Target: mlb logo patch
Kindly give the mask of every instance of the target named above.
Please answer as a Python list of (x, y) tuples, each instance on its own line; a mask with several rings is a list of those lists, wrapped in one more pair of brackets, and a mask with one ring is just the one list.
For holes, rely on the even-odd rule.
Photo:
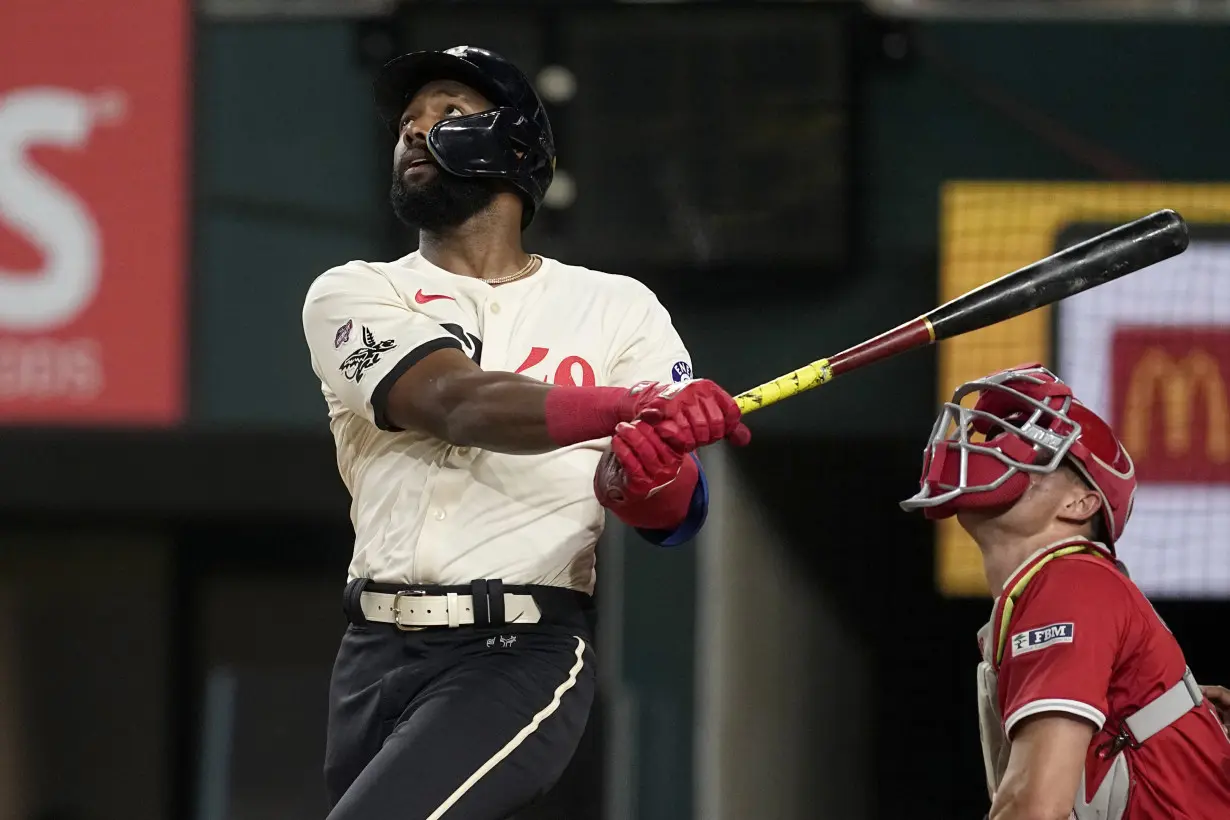
[(673, 381), (677, 383), (689, 381), (693, 378), (692, 368), (688, 362), (684, 361), (680, 361), (675, 363), (672, 369), (672, 375)]
[(348, 320), (345, 324), (338, 328), (335, 334), (335, 349), (339, 348), (344, 344), (349, 341), (351, 332), (353, 328), (353, 320)]
[(1054, 624), (1014, 634), (1011, 639), (1013, 657), (1044, 649), (1054, 645), (1072, 643), (1074, 639), (1074, 622)]

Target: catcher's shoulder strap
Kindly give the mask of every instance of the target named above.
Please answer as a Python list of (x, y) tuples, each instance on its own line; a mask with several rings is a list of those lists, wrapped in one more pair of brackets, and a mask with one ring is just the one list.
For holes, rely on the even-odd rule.
[(1103, 549), (1091, 542), (1080, 540), (1064, 542), (1047, 547), (1034, 554), (1009, 580), (1010, 584), (996, 600), (990, 625), (994, 641), (990, 648), (991, 661), (997, 670), (1002, 662), (1004, 650), (1009, 636), (1011, 618), (1017, 601), (1024, 593), (1028, 585), (1047, 564), (1056, 559), (1075, 554), (1094, 554), (1105, 557)]
[(1139, 745), (1176, 721), (1194, 708), (1203, 703), (1203, 694), (1189, 667), (1185, 669), (1182, 679), (1164, 693), (1122, 720), (1121, 733), (1126, 744)]

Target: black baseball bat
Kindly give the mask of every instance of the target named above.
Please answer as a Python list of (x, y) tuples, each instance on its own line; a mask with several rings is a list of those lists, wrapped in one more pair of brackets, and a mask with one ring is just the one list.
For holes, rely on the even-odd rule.
[(822, 359), (734, 396), (742, 412), (747, 413), (825, 383), (837, 376), (906, 351), (999, 323), (1114, 280), (1182, 253), (1189, 245), (1189, 230), (1182, 216), (1168, 208), (1132, 221), (980, 286), (915, 319), (828, 358)]

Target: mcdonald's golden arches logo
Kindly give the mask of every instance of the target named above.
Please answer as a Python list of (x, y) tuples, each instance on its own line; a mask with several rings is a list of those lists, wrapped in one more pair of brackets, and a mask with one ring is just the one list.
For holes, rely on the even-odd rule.
[(1114, 426), (1136, 465), (1141, 482), (1192, 483), (1230, 483), (1230, 328), (1205, 328), (1172, 326), (1159, 328), (1120, 328), (1112, 339), (1114, 407)]

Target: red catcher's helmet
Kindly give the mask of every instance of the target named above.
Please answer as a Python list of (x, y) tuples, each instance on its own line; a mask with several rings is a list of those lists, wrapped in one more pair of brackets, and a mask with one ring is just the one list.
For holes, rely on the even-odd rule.
[[(929, 519), (947, 518), (961, 509), (1001, 506), (1014, 502), (1028, 489), (1030, 473), (1048, 474), (1065, 462), (1079, 472), (1100, 497), (1110, 546), (1121, 536), (1131, 511), (1137, 484), (1131, 459), (1108, 424), (1076, 399), (1070, 387), (1038, 363), (1032, 363), (1003, 370), (960, 386), (940, 413), (925, 452), (919, 493), (900, 504), (904, 510), (922, 509)], [(972, 394), (978, 395), (972, 407), (962, 407), (962, 401)]]

